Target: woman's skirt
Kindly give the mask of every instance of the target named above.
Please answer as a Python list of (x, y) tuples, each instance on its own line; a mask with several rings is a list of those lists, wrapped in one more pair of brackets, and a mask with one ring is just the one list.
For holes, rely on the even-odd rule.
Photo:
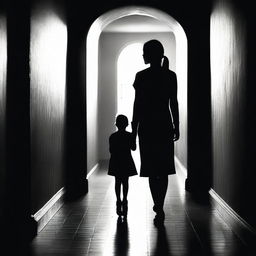
[(145, 177), (164, 176), (174, 174), (176, 173), (174, 161), (174, 145), (173, 136), (159, 133), (158, 134), (152, 133), (143, 133), (139, 132), (139, 144), (141, 164), (140, 171), (140, 176)]

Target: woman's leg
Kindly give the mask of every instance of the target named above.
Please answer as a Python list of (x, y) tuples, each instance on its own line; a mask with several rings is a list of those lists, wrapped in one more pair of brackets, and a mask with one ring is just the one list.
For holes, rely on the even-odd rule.
[(154, 202), (154, 206), (153, 209), (157, 214), (155, 221), (163, 221), (165, 217), (163, 207), (168, 185), (168, 176), (163, 176), (159, 177), (149, 177), (149, 184), (152, 196)]
[(162, 207), (163, 208), (165, 198), (168, 186), (168, 176), (163, 176), (159, 178), (159, 187), (160, 191), (159, 196), (160, 204)]
[(117, 201), (121, 201), (121, 195), (120, 197), (121, 189), (121, 180), (119, 178), (115, 177), (115, 192), (117, 200)]
[(157, 181), (156, 177), (149, 177), (149, 185), (152, 197), (154, 204), (155, 207), (157, 205), (159, 201), (158, 188)]

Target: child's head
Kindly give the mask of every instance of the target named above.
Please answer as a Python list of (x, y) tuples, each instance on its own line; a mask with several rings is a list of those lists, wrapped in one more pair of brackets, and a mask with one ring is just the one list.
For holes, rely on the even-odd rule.
[(115, 125), (116, 125), (118, 129), (124, 130), (128, 125), (128, 118), (124, 115), (119, 115), (116, 117), (116, 121)]

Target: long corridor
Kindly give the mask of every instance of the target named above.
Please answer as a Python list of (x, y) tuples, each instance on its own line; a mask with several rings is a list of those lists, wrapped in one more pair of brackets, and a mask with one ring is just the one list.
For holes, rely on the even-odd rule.
[(243, 255), (256, 255), (248, 250), (241, 240), (237, 237), (223, 221), (216, 211), (211, 210), (210, 205), (203, 205), (196, 203), (184, 189), (184, 182), (185, 176), (180, 169), (176, 175), (169, 176), (169, 187), (165, 203), (166, 218), (164, 227), (158, 228), (154, 226), (153, 221), (154, 216), (147, 178), (141, 178), (137, 176), (130, 178), (130, 187), (128, 197), (129, 207), (127, 221), (120, 223), (115, 212), (114, 178), (108, 175), (104, 166), (89, 177), (89, 193), (75, 202), (65, 204), (31, 243), (31, 255), (36, 256), (50, 255), (77, 256), (104, 256), (120, 256), (124, 255), (128, 256), (171, 255), (183, 256), (216, 255), (228, 256)]

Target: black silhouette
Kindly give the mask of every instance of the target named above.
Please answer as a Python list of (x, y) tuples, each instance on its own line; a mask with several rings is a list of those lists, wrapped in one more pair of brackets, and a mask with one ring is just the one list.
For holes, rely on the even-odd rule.
[[(126, 131), (126, 127), (128, 126), (128, 118), (124, 115), (118, 115), (116, 119), (116, 124), (118, 131), (110, 135), (109, 140), (109, 150), (111, 155), (110, 157), (108, 174), (114, 176), (115, 176), (115, 191), (117, 200), (116, 203), (116, 211), (118, 215), (126, 217), (128, 209), (128, 202), (127, 198), (129, 186), (129, 176), (137, 175), (136, 167), (131, 154), (131, 150), (136, 150), (136, 143), (133, 143), (132, 134)], [(123, 199), (121, 202), (121, 187), (122, 185)]]
[(150, 67), (137, 73), (134, 81), (135, 95), (133, 110), (132, 131), (134, 143), (136, 142), (136, 137), (138, 132), (141, 162), (140, 176), (145, 177), (149, 177), (149, 183), (154, 205), (153, 210), (157, 213), (154, 220), (155, 224), (163, 223), (165, 216), (163, 208), (166, 193), (168, 185), (168, 175), (176, 173), (174, 162), (174, 141), (179, 140), (179, 116), (177, 96), (177, 82), (176, 75), (173, 71), (169, 70), (168, 58), (164, 54), (164, 49), (161, 43), (157, 40), (150, 40), (144, 44), (143, 51), (143, 57), (146, 64), (150, 63)]
[(129, 240), (129, 229), (128, 224), (126, 219), (122, 220), (120, 216), (117, 220), (117, 226), (115, 235), (114, 246), (114, 255), (117, 256), (127, 256), (129, 253), (129, 245), (130, 247)]
[(156, 244), (155, 245), (152, 255), (155, 256), (160, 256), (158, 255), (165, 256), (171, 256), (170, 244), (169, 243), (168, 238), (165, 227), (164, 226), (160, 226), (157, 230)]

